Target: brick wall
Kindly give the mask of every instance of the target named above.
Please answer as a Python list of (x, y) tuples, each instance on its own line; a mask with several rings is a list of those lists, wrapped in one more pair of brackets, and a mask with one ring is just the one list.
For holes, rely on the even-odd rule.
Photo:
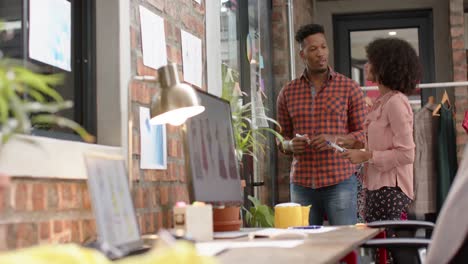
[[(294, 29), (295, 31), (303, 25), (313, 23), (313, 1), (307, 0), (294, 0), (294, 7), (293, 11), (294, 17)], [(305, 66), (302, 60), (299, 55), (300, 47), (298, 43), (294, 41), (295, 61), (296, 77), (300, 76), (304, 70)]]
[[(92, 213), (88, 190), (84, 180), (65, 180), (21, 178), (15, 177), (10, 186), (0, 197), (0, 250), (19, 248), (43, 243), (58, 242), (75, 242), (79, 243), (96, 239), (96, 228)], [(143, 234), (156, 232), (160, 227), (172, 227), (172, 207), (176, 201), (189, 201), (181, 140), (181, 129), (167, 125), (168, 170), (139, 170), (140, 141), (139, 136), (139, 106), (149, 107), (151, 97), (158, 89), (156, 85), (145, 82), (134, 81), (129, 85), (131, 100), (131, 108), (133, 129), (131, 134), (132, 172), (132, 194), (140, 229)], [(204, 1), (201, 6), (192, 0), (131, 0), (131, 37), (132, 75), (156, 75), (156, 70), (143, 66), (139, 17), (139, 4), (143, 5), (150, 10), (165, 19), (165, 28), (168, 60), (178, 64), (181, 77), (182, 75), (182, 63), (180, 33), (182, 29), (202, 39), (204, 51)], [(204, 76), (203, 81), (204, 90), (206, 81)]]
[[(287, 0), (273, 0), (272, 21), (273, 53), (273, 71), (275, 83), (276, 94), (278, 94), (282, 87), (291, 80), (289, 64), (284, 62), (290, 61), (289, 54), (288, 24), (287, 9)], [(278, 202), (285, 202), (290, 201), (289, 194), (289, 174), (292, 157), (278, 152), (278, 162), (277, 166), (278, 170)], [(299, 0), (294, 0), (293, 4), (294, 28), (294, 34), (300, 26), (313, 22), (313, 1)], [(299, 47), (293, 39), (293, 43), (295, 50), (295, 56), (296, 76), (300, 75), (304, 69), (303, 63), (299, 56)]]
[(91, 208), (89, 196), (85, 181), (19, 178), (13, 178), (9, 188), (5, 190), (0, 198), (0, 246), (0, 250), (24, 247), (41, 243), (62, 242), (82, 242), (95, 239), (96, 230)]
[[(143, 234), (153, 232), (159, 228), (172, 226), (172, 207), (177, 200), (189, 202), (182, 141), (182, 128), (167, 125), (167, 142), (168, 164), (167, 170), (140, 170), (139, 108), (140, 106), (149, 107), (151, 98), (159, 89), (156, 84), (134, 80), (130, 85), (132, 122), (132, 176), (133, 187), (132, 189), (135, 207), (138, 215)], [(180, 79), (183, 80), (182, 67), (181, 34), (181, 29), (202, 39), (203, 53), (205, 44), (204, 5), (205, 1), (200, 5), (192, 0), (151, 0), (143, 1), (131, 0), (131, 19), (132, 75), (157, 75), (156, 71), (143, 65), (140, 31), (139, 14), (139, 8), (140, 4), (164, 19), (168, 61), (178, 64)], [(204, 91), (206, 84), (205, 75), (203, 81)], [(201, 58), (205, 58), (204, 53)]]
[[(450, 20), (450, 32), (452, 47), (453, 73), (453, 81), (467, 81), (467, 67), (465, 46), (464, 39), (464, 15), (463, 0), (450, 0), (449, 4)], [(461, 125), (466, 111), (468, 110), (468, 87), (455, 87), (455, 103), (456, 115), (455, 115), (457, 135), (457, 140), (458, 158), (461, 159), (464, 147), (468, 140), (468, 135)]]

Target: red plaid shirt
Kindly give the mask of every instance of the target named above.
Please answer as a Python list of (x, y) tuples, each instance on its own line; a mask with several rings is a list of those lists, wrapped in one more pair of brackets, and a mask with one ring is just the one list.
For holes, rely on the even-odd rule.
[[(335, 135), (348, 134), (365, 143), (365, 134), (363, 130), (363, 123), (366, 114), (366, 110), (363, 93), (357, 83), (341, 74), (335, 72), (329, 67), (329, 75), (321, 90), (313, 88), (313, 83), (308, 80), (304, 71), (301, 77), (292, 81), (283, 87), (277, 99), (277, 111), (278, 121), (282, 129), (281, 134), (287, 139), (293, 138), (295, 134), (308, 134), (311, 139), (314, 135), (325, 134)], [(337, 184), (349, 178), (357, 168), (347, 160), (341, 158), (332, 150), (318, 152), (309, 146), (304, 153), (294, 155), (290, 174), (292, 183), (302, 186), (313, 188), (318, 188)], [(318, 91), (313, 95), (312, 90)]]

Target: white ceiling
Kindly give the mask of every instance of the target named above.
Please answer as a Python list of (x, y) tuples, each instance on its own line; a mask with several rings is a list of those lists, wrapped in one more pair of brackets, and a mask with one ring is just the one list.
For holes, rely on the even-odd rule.
[[(417, 53), (419, 52), (418, 33), (418, 28), (409, 28), (405, 29), (390, 29), (380, 30), (358, 31), (350, 32), (351, 54), (352, 59), (362, 60), (366, 60), (365, 48), (368, 43), (377, 38), (395, 37), (403, 39), (409, 42), (415, 49)], [(396, 32), (396, 35), (391, 36), (387, 33), (392, 32)]]

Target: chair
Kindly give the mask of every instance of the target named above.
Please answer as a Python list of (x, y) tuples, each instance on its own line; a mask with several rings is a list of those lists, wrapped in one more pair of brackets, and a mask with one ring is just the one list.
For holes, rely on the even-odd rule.
[[(456, 176), (435, 225), (429, 222), (419, 221), (384, 221), (369, 223), (368, 226), (373, 227), (387, 227), (395, 230), (397, 237), (384, 239), (374, 239), (367, 242), (363, 247), (372, 248), (386, 248), (390, 250), (394, 259), (395, 263), (419, 263), (432, 264), (455, 263), (468, 263), (468, 174), (468, 144), (465, 148), (464, 154)], [(414, 238), (415, 230), (419, 228), (423, 228), (427, 230), (433, 230), (431, 239)], [(427, 255), (424, 260), (424, 255), (419, 254), (419, 249), (427, 248)]]

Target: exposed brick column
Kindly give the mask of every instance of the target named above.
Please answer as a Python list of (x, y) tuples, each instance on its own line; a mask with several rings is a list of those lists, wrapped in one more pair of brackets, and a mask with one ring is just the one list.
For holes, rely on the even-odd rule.
[[(182, 144), (183, 138), (181, 128), (167, 125), (167, 148), (168, 162), (166, 170), (140, 170), (140, 153), (139, 106), (149, 107), (151, 98), (159, 89), (157, 85), (148, 82), (134, 81), (130, 84), (131, 110), (133, 119), (132, 140), (132, 177), (133, 181), (132, 194), (139, 224), (142, 233), (152, 233), (163, 227), (168, 228), (172, 226), (172, 208), (176, 201), (188, 201), (189, 197), (185, 169), (185, 164)], [(182, 59), (181, 30), (191, 33), (202, 40), (202, 51), (203, 65), (206, 65), (205, 42), (205, 0), (200, 6), (196, 1), (178, 0), (131, 0), (131, 25), (132, 75), (148, 75), (157, 76), (156, 70), (143, 65), (142, 54), (139, 8), (140, 4), (164, 19), (166, 42), (166, 49), (168, 61), (178, 64), (179, 74), (182, 77)], [(206, 70), (204, 69), (202, 89), (206, 90)]]
[[(288, 31), (287, 4), (287, 0), (274, 0), (272, 8), (272, 31), (273, 47), (272, 51), (273, 59), (273, 69), (275, 89), (277, 95), (281, 89), (290, 79), (290, 73), (289, 69), (290, 61), (289, 54)], [(278, 151), (277, 167), (278, 171), (277, 187), (278, 185), (278, 201), (282, 202), (289, 201), (289, 174), (291, 159), (291, 157), (285, 155)]]
[[(294, 32), (298, 30), (302, 25), (313, 23), (313, 1), (307, 0), (294, 0), (294, 7), (293, 11), (294, 17)], [(299, 55), (300, 47), (298, 43), (294, 41), (295, 58), (295, 62), (296, 76), (297, 77), (301, 75), (305, 68), (304, 64), (302, 60)]]
[[(273, 72), (275, 80), (276, 90), (277, 95), (282, 87), (291, 80), (290, 71), (289, 67), (292, 62), (289, 56), (289, 45), (294, 45), (295, 54), (294, 55), (294, 61), (296, 69), (296, 76), (300, 75), (304, 69), (303, 63), (299, 56), (299, 46), (293, 41), (289, 44), (288, 31), (287, 0), (273, 0), (272, 21), (273, 51)], [(285, 202), (290, 201), (289, 194), (289, 176), (292, 157), (278, 152), (278, 162), (277, 166), (278, 170), (278, 188), (279, 192), (278, 197), (279, 202)], [(293, 0), (293, 27), (294, 33), (300, 26), (313, 22), (313, 1), (303, 0)]]
[[(467, 72), (466, 55), (464, 39), (464, 15), (463, 0), (450, 0), (449, 6), (450, 18), (450, 30), (452, 45), (453, 73), (453, 81), (467, 81)], [(468, 136), (461, 125), (466, 111), (468, 110), (468, 87), (455, 87), (455, 104), (456, 114), (455, 118), (456, 122), (457, 144), (458, 157), (460, 161), (465, 144), (468, 140)]]

